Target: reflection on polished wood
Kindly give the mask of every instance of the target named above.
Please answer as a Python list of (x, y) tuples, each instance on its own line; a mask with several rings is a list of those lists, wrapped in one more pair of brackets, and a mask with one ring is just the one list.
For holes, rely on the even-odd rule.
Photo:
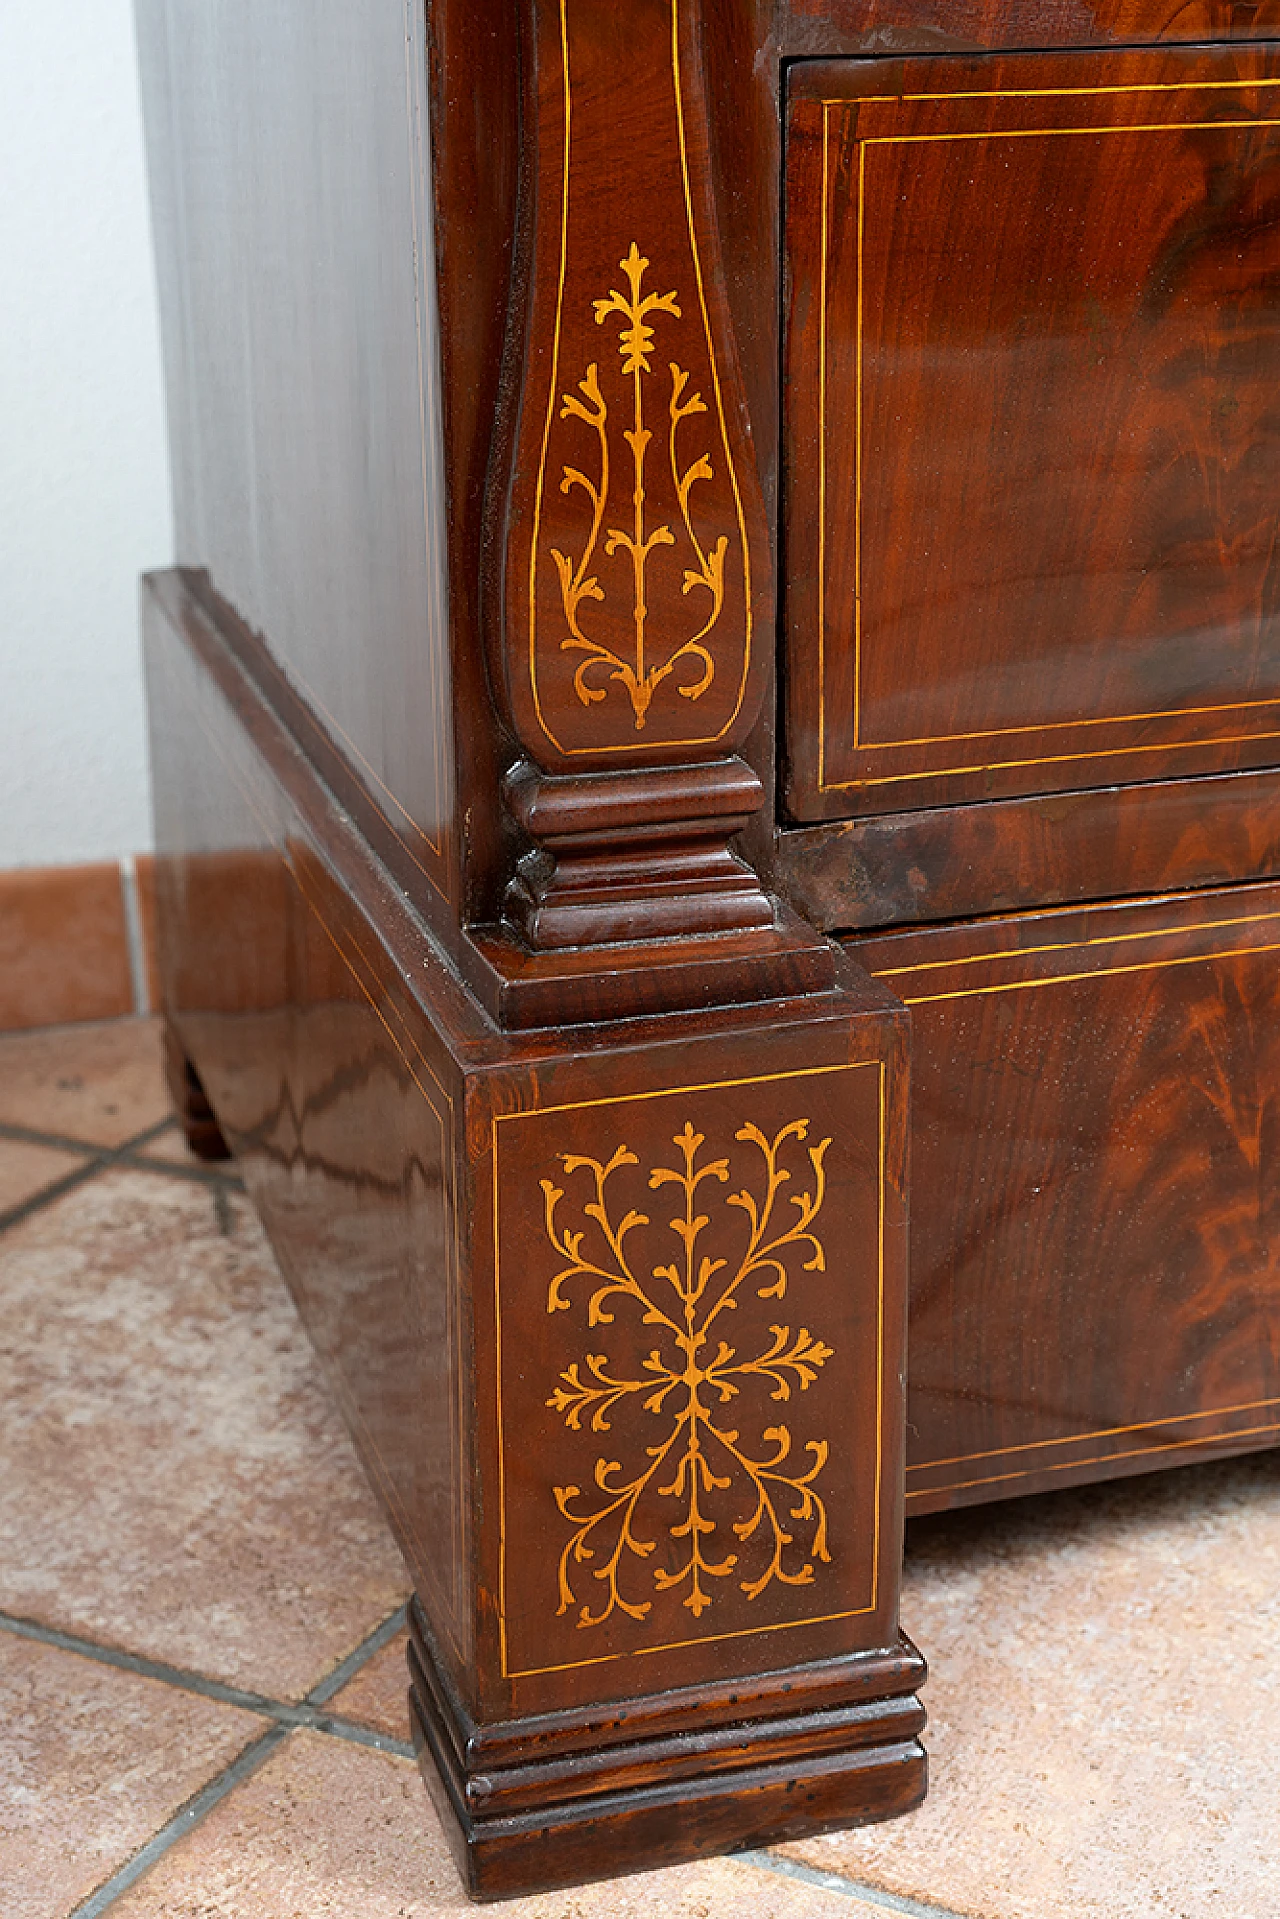
[(1276, 1443), (1280, 1432), (1276, 1250), (1280, 1193), (1272, 1176), (1280, 889), (1264, 885), (865, 938), (855, 946), (864, 963), (911, 1006), (916, 1036), (912, 1177), (933, 1201), (914, 1210), (907, 1511), (922, 1511)]
[(925, 1791), (921, 1658), (898, 1625), (902, 1516), (1271, 1444), (1280, 1437), (1274, 1028), (1280, 936), (1280, 661), (1276, 585), (1280, 4), (885, 0), (334, 0), (139, 4), (181, 568), (147, 581), (143, 606), (157, 811), (157, 896), (171, 1087), (196, 1151), (233, 1151), (414, 1578), (409, 1697), (422, 1769), (472, 1894), (495, 1898), (903, 1812)]
[(873, 812), (1269, 763), (1280, 735), (1274, 499), (1280, 474), (1280, 325), (1272, 293), (1280, 250), (1280, 58), (1254, 50), (918, 62), (906, 97), (885, 96), (877, 66), (813, 63), (791, 85), (788, 230), (794, 264), (791, 636), (813, 707), (799, 709), (793, 803), (800, 812)]

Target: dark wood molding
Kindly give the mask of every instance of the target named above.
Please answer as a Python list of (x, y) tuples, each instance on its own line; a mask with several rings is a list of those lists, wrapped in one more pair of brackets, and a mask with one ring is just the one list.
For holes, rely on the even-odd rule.
[[(772, 548), (720, 259), (703, 57), (703, 0), (643, 0), (622, 10), (606, 0), (528, 0), (522, 261), (508, 337), (507, 400), (490, 477), (490, 655), (503, 709), (526, 757), (505, 788), (530, 847), (505, 903), (509, 933), (531, 951), (761, 929), (760, 965), (770, 963), (776, 911), (728, 841), (760, 811), (766, 789), (734, 755), (753, 730), (770, 676), (773, 623)], [(643, 854), (627, 819), (659, 824)], [(590, 792), (597, 820), (588, 842), (582, 816)]]
[(693, 1689), (642, 1702), (590, 1724), (564, 1714), (485, 1727), (469, 1716), (440, 1668), (421, 1606), (411, 1606), (410, 1711), (422, 1771), (469, 1893), (480, 1899), (554, 1889), (593, 1877), (689, 1860), (716, 1851), (808, 1838), (844, 1823), (888, 1818), (911, 1809), (924, 1798), (928, 1762), (919, 1738), (926, 1719), (916, 1694), (927, 1674), (924, 1661), (905, 1637), (893, 1648), (810, 1669), (792, 1669), (750, 1686)]
[(962, 919), (995, 911), (1013, 912), (1089, 899), (1109, 899), (1271, 878), (1280, 873), (1280, 774), (1271, 769), (1192, 780), (1174, 780), (1021, 798), (782, 829), (775, 872), (779, 888), (802, 915), (829, 931)]
[(524, 857), (508, 893), (506, 918), (535, 950), (772, 928), (776, 915), (753, 870), (729, 850), (728, 842), (749, 820), (764, 798), (760, 780), (743, 761), (731, 758), (677, 769), (655, 782), (651, 770), (546, 777), (524, 762), (509, 775), (504, 789), (509, 809), (538, 850)]

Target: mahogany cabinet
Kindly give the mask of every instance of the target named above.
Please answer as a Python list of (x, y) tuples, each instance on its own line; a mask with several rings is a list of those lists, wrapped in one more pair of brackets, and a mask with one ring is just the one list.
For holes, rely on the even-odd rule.
[(416, 1584), (409, 1696), (423, 1770), (473, 1894), (496, 1897), (908, 1810), (925, 1791), (921, 1658), (898, 1625), (902, 1515), (1271, 1444), (1280, 1432), (1280, 1284), (1275, 1251), (1280, 893), (1280, 5), (955, 0), (313, 0), (138, 0), (180, 564), (143, 584), (172, 1088), (199, 1151), (234, 1151)]

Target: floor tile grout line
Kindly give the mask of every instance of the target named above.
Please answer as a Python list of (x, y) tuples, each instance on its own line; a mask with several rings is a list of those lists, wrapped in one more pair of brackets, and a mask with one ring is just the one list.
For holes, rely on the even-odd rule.
[(202, 1166), (192, 1166), (177, 1162), (166, 1162), (150, 1158), (141, 1153), (128, 1152), (121, 1155), (118, 1163), (131, 1169), (235, 1191), (244, 1191), (244, 1181), (238, 1173), (218, 1171)]
[(416, 1761), (417, 1755), (412, 1743), (341, 1716), (319, 1713), (292, 1730), (307, 1730), (406, 1760)]
[(0, 1610), (0, 1630), (205, 1698), (217, 1703), (271, 1718), (285, 1728), (306, 1728), (405, 1757), (413, 1757), (412, 1745), (338, 1715), (319, 1710), (371, 1656), (388, 1643), (404, 1620), (404, 1606), (377, 1627), (338, 1667), (296, 1705), (210, 1678), (200, 1673), (115, 1648)]
[[(166, 1119), (130, 1138), (115, 1148), (64, 1145), (61, 1150), (74, 1150), (87, 1155), (85, 1163), (0, 1214), (0, 1233), (22, 1223), (102, 1172), (118, 1166), (158, 1173), (163, 1176), (190, 1177), (188, 1169), (167, 1166), (162, 1162), (152, 1162), (136, 1157), (140, 1149), (169, 1127), (171, 1120)], [(221, 1190), (243, 1190), (240, 1181), (211, 1175), (200, 1182)], [(0, 1130), (0, 1137), (14, 1138), (21, 1130), (4, 1125)], [(51, 1136), (35, 1136), (28, 1143), (55, 1144)]]
[(6, 1139), (95, 1155), (114, 1155), (139, 1150), (163, 1132), (177, 1127), (178, 1122), (171, 1113), (142, 1130), (115, 1144), (30, 1127), (11, 1121), (0, 1121), (0, 1139)]
[(58, 1150), (99, 1156), (117, 1149), (101, 1143), (73, 1136), (30, 1127), (14, 1122), (0, 1121), (0, 1140), (47, 1147)]
[(907, 1895), (898, 1894), (781, 1856), (760, 1850), (749, 1850), (728, 1855), (733, 1859), (775, 1876), (795, 1879), (813, 1888), (874, 1905), (908, 1919), (966, 1919), (949, 1907), (918, 1901)]
[(287, 1736), (290, 1728), (275, 1724), (242, 1749), (237, 1756), (184, 1803), (137, 1852), (67, 1915), (67, 1919), (97, 1919), (143, 1876), (179, 1840), (195, 1828), (222, 1799), (255, 1773)]
[[(66, 1919), (98, 1919), (233, 1790), (256, 1772), (292, 1731), (305, 1728), (408, 1759), (415, 1758), (413, 1747), (347, 1720), (318, 1710), (394, 1637), (407, 1618), (407, 1601), (395, 1610), (306, 1694), (300, 1709), (247, 1692), (225, 1702), (258, 1701), (250, 1710), (271, 1710), (278, 1720), (185, 1802), (139, 1850), (69, 1914)], [(104, 1662), (214, 1697), (235, 1694), (238, 1690), (139, 1655), (126, 1654), (0, 1611), (0, 1627)]]
[(386, 1646), (407, 1623), (408, 1605), (406, 1600), (375, 1628), (342, 1660), (304, 1696), (304, 1705), (315, 1707), (327, 1704), (355, 1675), (373, 1657)]
[[(129, 1142), (117, 1147), (107, 1147), (67, 1135), (52, 1133), (7, 1122), (0, 1122), (0, 1141), (32, 1145), (100, 1160), (110, 1156), (118, 1163), (185, 1179), (243, 1188), (243, 1180), (237, 1172), (210, 1165), (158, 1160), (149, 1156), (145, 1149), (154, 1135), (139, 1136), (143, 1144), (137, 1146)], [(160, 1122), (160, 1130), (176, 1129), (177, 1121)]]
[(85, 1164), (35, 1192), (26, 1199), (0, 1213), (0, 1234), (18, 1225), (93, 1178), (111, 1164), (110, 1155), (97, 1154), (87, 1160)]

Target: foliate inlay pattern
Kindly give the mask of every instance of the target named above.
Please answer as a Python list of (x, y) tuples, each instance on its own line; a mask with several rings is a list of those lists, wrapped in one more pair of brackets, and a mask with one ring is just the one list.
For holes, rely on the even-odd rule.
[[(576, 559), (555, 546), (550, 549), (557, 570), (567, 634), (561, 649), (584, 654), (574, 675), (574, 690), (584, 706), (605, 700), (610, 682), (622, 685), (630, 701), (636, 730), (643, 730), (654, 693), (682, 662), (689, 668), (676, 689), (683, 698), (696, 702), (712, 686), (716, 668), (706, 643), (720, 619), (725, 597), (726, 534), (704, 545), (694, 525), (690, 498), (696, 483), (714, 478), (709, 455), (702, 451), (688, 466), (681, 465), (680, 429), (686, 421), (709, 410), (699, 391), (688, 392), (690, 375), (673, 360), (669, 362), (667, 449), (671, 479), (682, 523), (679, 537), (668, 522), (648, 528), (646, 464), (654, 434), (646, 422), (646, 383), (654, 378), (655, 315), (682, 317), (677, 292), (643, 292), (643, 281), (650, 264), (634, 241), (620, 264), (628, 290), (613, 289), (593, 303), (598, 326), (617, 314), (623, 321), (618, 341), (623, 377), (631, 382), (631, 424), (620, 435), (630, 452), (630, 527), (605, 527), (613, 478), (609, 406), (600, 384), (598, 361), (590, 363), (576, 393), (563, 394), (560, 418), (578, 420), (595, 434), (594, 479), (579, 466), (563, 465), (561, 493), (580, 489), (590, 506), (590, 520), (583, 546)], [(648, 632), (647, 573), (656, 548), (684, 548), (683, 595), (697, 595), (697, 629), (682, 641), (654, 644)], [(603, 529), (605, 558), (623, 555), (630, 561), (628, 585), (633, 648), (624, 652), (582, 626), (592, 602), (605, 603), (607, 594), (594, 567)]]
[[(574, 1181), (582, 1225), (567, 1218), (566, 1189), (543, 1179), (546, 1237), (564, 1263), (549, 1284), (547, 1311), (570, 1311), (575, 1282), (583, 1281), (588, 1328), (611, 1326), (622, 1308), (653, 1332), (654, 1344), (632, 1378), (604, 1352), (589, 1352), (566, 1367), (547, 1403), (573, 1432), (611, 1433), (613, 1418), (625, 1407), (634, 1441), (628, 1461), (597, 1455), (591, 1489), (557, 1485), (553, 1497), (571, 1532), (559, 1559), (559, 1614), (578, 1606), (579, 1627), (599, 1626), (617, 1611), (643, 1622), (651, 1613), (654, 1593), (681, 1592), (681, 1604), (698, 1619), (713, 1603), (715, 1581), (733, 1578), (750, 1601), (774, 1584), (810, 1586), (817, 1562), (829, 1563), (826, 1505), (814, 1487), (829, 1457), (827, 1439), (794, 1440), (789, 1424), (771, 1422), (763, 1397), (785, 1404), (812, 1384), (834, 1351), (804, 1327), (775, 1322), (754, 1331), (753, 1301), (782, 1301), (798, 1272), (825, 1271), (824, 1250), (814, 1228), (825, 1197), (824, 1158), (831, 1140), (808, 1146), (809, 1121), (796, 1118), (770, 1138), (749, 1122), (734, 1135), (758, 1156), (758, 1176), (731, 1194), (728, 1158), (698, 1161), (706, 1140), (688, 1121), (674, 1140), (679, 1164), (651, 1169), (647, 1188), (676, 1199), (675, 1214), (653, 1227), (649, 1214), (616, 1202), (609, 1189), (621, 1170), (641, 1164), (629, 1147), (620, 1144), (607, 1160), (562, 1154), (565, 1182)], [(744, 1306), (738, 1345), (724, 1336)], [(656, 1235), (660, 1259), (643, 1270), (642, 1247), (652, 1260)], [(649, 1568), (664, 1530), (671, 1544)], [(804, 1189), (783, 1194), (795, 1179)]]

